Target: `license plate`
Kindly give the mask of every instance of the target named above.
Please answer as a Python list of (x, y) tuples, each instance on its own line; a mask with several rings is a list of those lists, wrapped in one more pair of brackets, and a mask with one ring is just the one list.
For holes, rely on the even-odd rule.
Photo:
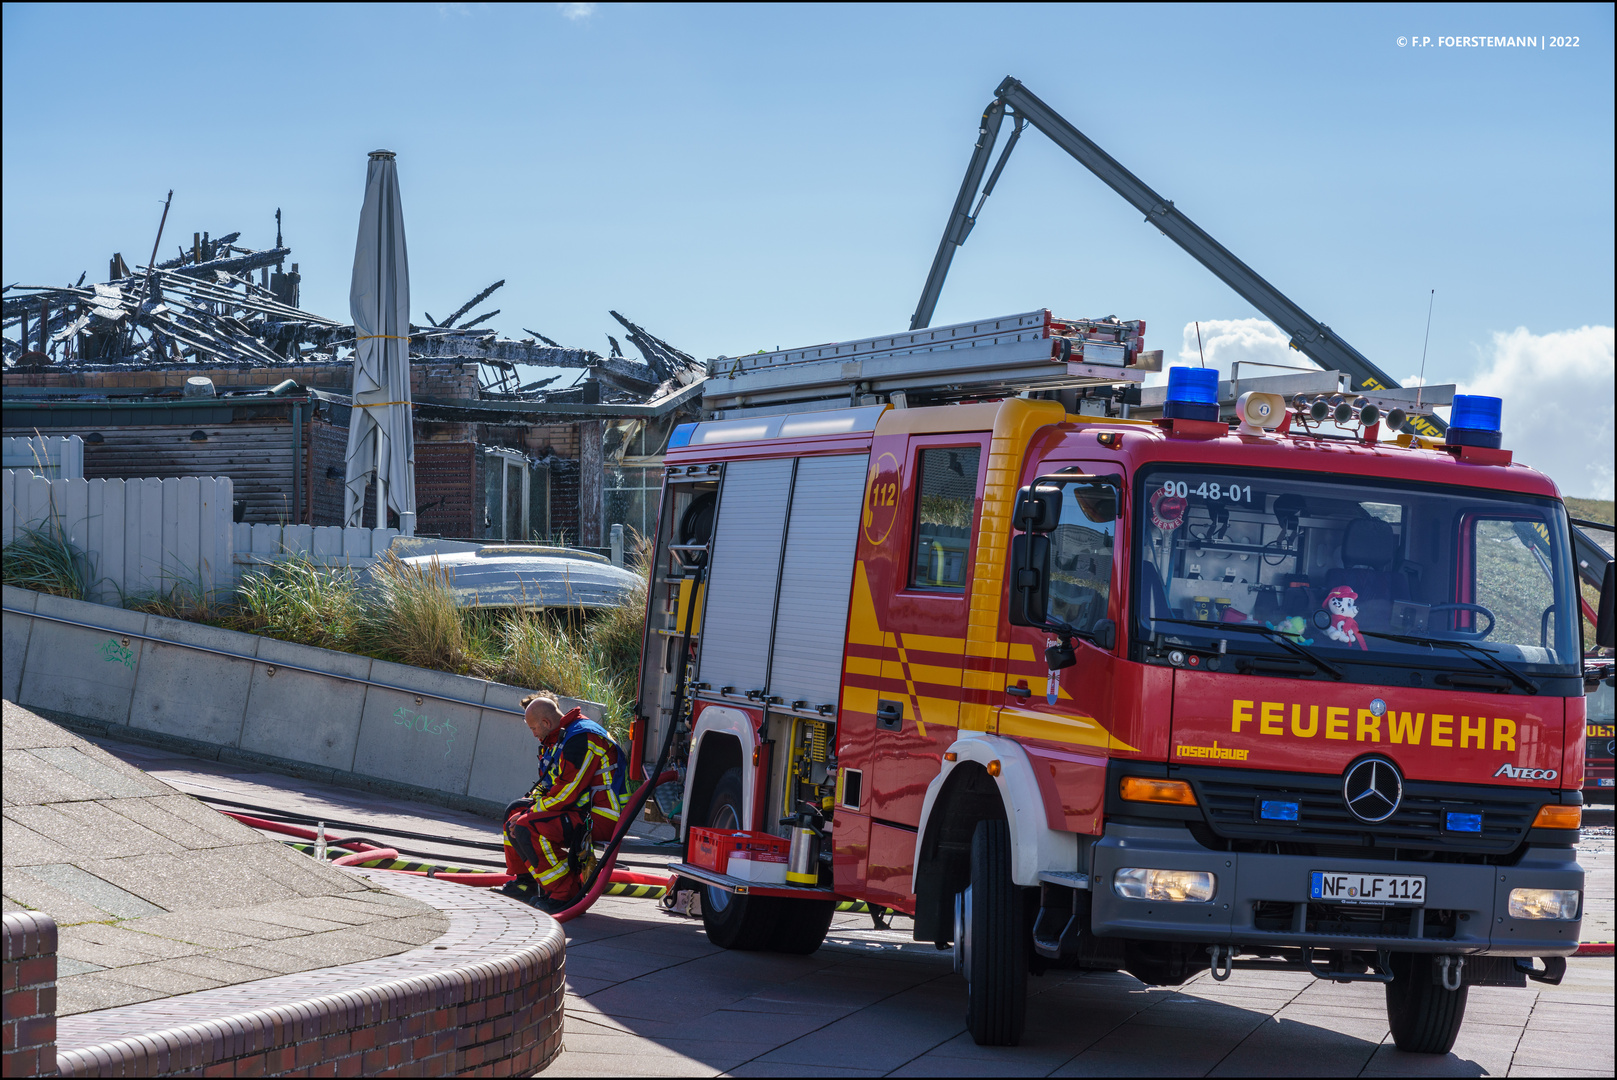
[(1357, 872), (1314, 871), (1311, 875), (1310, 899), (1330, 903), (1422, 906), (1426, 901), (1426, 878), (1419, 876), (1367, 874)]

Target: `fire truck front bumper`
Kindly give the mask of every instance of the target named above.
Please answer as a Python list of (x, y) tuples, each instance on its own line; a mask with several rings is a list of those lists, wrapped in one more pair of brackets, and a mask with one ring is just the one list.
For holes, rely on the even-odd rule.
[[(1248, 950), (1283, 947), (1521, 956), (1569, 956), (1578, 948), (1585, 877), (1571, 847), (1531, 847), (1515, 866), (1401, 860), (1222, 852), (1202, 847), (1184, 827), (1111, 824), (1093, 848), (1092, 927), (1097, 936), (1233, 945)], [(1379, 898), (1394, 891), (1422, 897), (1422, 902), (1364, 902), (1359, 888)], [(1548, 912), (1561, 917), (1520, 917)]]

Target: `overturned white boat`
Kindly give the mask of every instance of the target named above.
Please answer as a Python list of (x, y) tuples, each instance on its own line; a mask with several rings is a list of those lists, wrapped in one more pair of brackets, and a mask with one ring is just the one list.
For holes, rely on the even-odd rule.
[(597, 554), (576, 549), (538, 545), (485, 545), (401, 538), (395, 540), (390, 550), (406, 565), (427, 570), (435, 560), (445, 574), (460, 606), (600, 609), (620, 606), (629, 600), (641, 582), (638, 575)]

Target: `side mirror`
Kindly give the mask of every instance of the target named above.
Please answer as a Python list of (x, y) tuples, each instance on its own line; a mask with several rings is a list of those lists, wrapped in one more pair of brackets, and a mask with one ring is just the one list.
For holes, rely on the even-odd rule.
[(1053, 531), (1060, 522), (1062, 495), (1060, 488), (1035, 486), (1024, 487), (1018, 491), (1012, 518), (1013, 527), (1023, 532), (1036, 533), (1047, 533)]
[(1617, 633), (1614, 633), (1614, 619), (1617, 615), (1613, 605), (1617, 603), (1613, 593), (1617, 590), (1617, 561), (1607, 561), (1599, 602), (1596, 621), (1596, 643), (1598, 647), (1605, 648), (1617, 647)]
[(1042, 627), (1047, 623), (1049, 581), (1050, 577), (1050, 540), (1048, 536), (1035, 532), (1025, 532), (1012, 538), (1011, 564), (1012, 570), (1010, 609), (1007, 616), (1011, 625)]
[(1114, 620), (1104, 618), (1097, 621), (1092, 628), (1092, 642), (1102, 650), (1110, 651), (1116, 647), (1117, 626)]

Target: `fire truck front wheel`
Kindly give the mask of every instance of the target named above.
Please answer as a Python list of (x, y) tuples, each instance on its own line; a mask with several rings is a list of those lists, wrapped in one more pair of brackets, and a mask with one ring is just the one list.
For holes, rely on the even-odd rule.
[(1468, 986), (1462, 985), (1456, 990), (1445, 989), (1438, 975), (1439, 959), (1433, 954), (1394, 953), (1391, 957), (1392, 981), (1386, 984), (1386, 1001), (1389, 1026), (1397, 1048), (1404, 1052), (1446, 1055), (1453, 1047), (1465, 1014)]
[[(704, 886), (702, 897), (702, 917), (709, 940), (722, 948), (750, 951), (768, 948), (776, 931), (779, 905), (771, 898), (738, 895), (712, 885)], [(732, 767), (720, 776), (709, 802), (707, 827), (724, 830), (742, 829), (743, 790), (740, 770)]]
[(967, 982), (967, 1025), (977, 1045), (1018, 1045), (1025, 1026), (1029, 943), (1026, 939), (1023, 892), (1012, 880), (1011, 841), (1007, 823), (1001, 819), (977, 823), (970, 853), (970, 886), (956, 896), (955, 963)]

